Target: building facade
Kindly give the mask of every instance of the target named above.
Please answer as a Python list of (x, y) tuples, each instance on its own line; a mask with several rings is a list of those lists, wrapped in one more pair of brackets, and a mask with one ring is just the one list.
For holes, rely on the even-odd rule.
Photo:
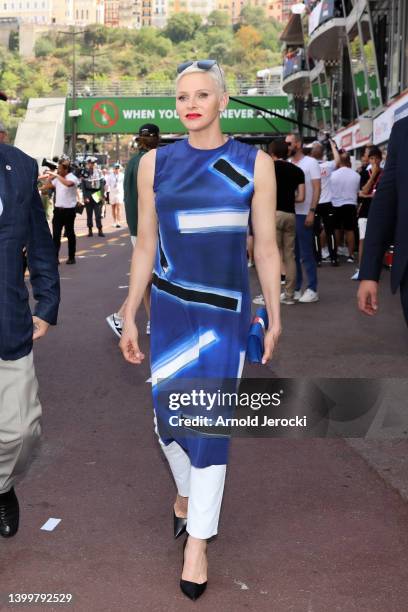
[(404, 0), (305, 0), (305, 9), (302, 15), (292, 15), (281, 37), (286, 46), (283, 70), (283, 90), (294, 96), (299, 120), (335, 136), (340, 147), (358, 154), (366, 144), (386, 144), (394, 121), (408, 113), (408, 3)]
[(0, 18), (16, 18), (20, 23), (44, 25), (58, 24), (63, 25), (74, 25), (84, 26), (104, 23), (104, 16), (105, 0), (4, 0), (0, 5)]

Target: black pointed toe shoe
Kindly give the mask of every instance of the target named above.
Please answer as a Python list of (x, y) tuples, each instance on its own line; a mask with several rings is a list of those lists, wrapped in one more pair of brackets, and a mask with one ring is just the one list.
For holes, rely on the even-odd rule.
[(180, 587), (183, 593), (190, 599), (194, 601), (198, 599), (202, 595), (206, 589), (207, 585), (207, 581), (201, 584), (181, 579), (180, 582)]
[(0, 535), (6, 538), (14, 536), (17, 533), (19, 524), (19, 504), (13, 488), (6, 493), (0, 495)]
[(173, 509), (173, 516), (174, 534), (174, 538), (176, 539), (180, 536), (186, 531), (187, 519), (182, 517), (177, 517)]

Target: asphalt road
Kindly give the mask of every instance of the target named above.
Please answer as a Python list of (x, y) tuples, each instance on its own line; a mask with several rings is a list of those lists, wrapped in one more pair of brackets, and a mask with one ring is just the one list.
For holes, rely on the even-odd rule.
[[(195, 605), (184, 598), (178, 587), (182, 556), (182, 542), (172, 539), (172, 506), (175, 490), (153, 432), (148, 366), (134, 367), (124, 362), (117, 347), (117, 341), (104, 320), (125, 298), (130, 249), (125, 230), (114, 230), (105, 239), (80, 237), (77, 266), (61, 264), (62, 302), (58, 326), (36, 345), (35, 355), (44, 414), (42, 446), (28, 475), (17, 489), (21, 504), (21, 527), (16, 538), (1, 541), (0, 574), (1, 610), (15, 609), (6, 602), (8, 593), (72, 593), (74, 603), (65, 607), (82, 612), (103, 611), (179, 611), (197, 609), (204, 611), (299, 612), (402, 612), (408, 608), (408, 503), (344, 440), (233, 439), (219, 535), (209, 546), (209, 588)], [(407, 377), (407, 338), (397, 298), (391, 296), (386, 282), (381, 291), (381, 311), (376, 320), (365, 318), (355, 308), (356, 284), (348, 279), (354, 269), (346, 263), (337, 269), (320, 269), (320, 303), (284, 307), (283, 316), (284, 331), (277, 354), (268, 368), (247, 367), (247, 376), (310, 377)], [(62, 519), (51, 533), (39, 529), (50, 517)], [(259, 292), (254, 270), (250, 270), (254, 294)], [(65, 609), (63, 605), (41, 605), (44, 610)], [(143, 330), (146, 318), (142, 311), (137, 317)], [(148, 336), (142, 335), (142, 348), (148, 351)]]

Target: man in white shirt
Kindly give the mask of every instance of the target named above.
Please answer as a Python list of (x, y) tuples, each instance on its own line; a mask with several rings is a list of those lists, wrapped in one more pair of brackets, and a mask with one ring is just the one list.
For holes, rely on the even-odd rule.
[(335, 142), (330, 139), (330, 144), (333, 156), (333, 161), (324, 160), (324, 147), (320, 142), (316, 141), (312, 144), (311, 155), (318, 162), (321, 173), (321, 193), (319, 203), (316, 210), (314, 228), (314, 234), (315, 254), (318, 266), (322, 260), (321, 234), (322, 226), (323, 225), (326, 237), (328, 253), (333, 266), (338, 266), (337, 255), (337, 251), (335, 235), (334, 212), (331, 200), (330, 178), (332, 174), (338, 167), (340, 163), (340, 156)]
[(340, 155), (340, 168), (331, 174), (330, 184), (332, 195), (332, 202), (335, 213), (335, 223), (338, 245), (340, 241), (340, 232), (344, 229), (348, 253), (347, 262), (353, 263), (354, 259), (356, 220), (356, 214), (357, 200), (360, 187), (360, 175), (356, 172), (352, 170), (350, 156), (346, 152)]
[(61, 157), (58, 163), (57, 171), (47, 173), (47, 178), (48, 182), (42, 186), (41, 191), (45, 191), (51, 188), (55, 190), (55, 201), (54, 212), (52, 221), (53, 239), (58, 258), (61, 242), (61, 236), (63, 228), (65, 228), (68, 244), (68, 255), (67, 264), (75, 264), (76, 242), (76, 237), (74, 227), (77, 199), (77, 188), (80, 182), (78, 178), (70, 170), (70, 160), (66, 157)]
[[(302, 138), (296, 134), (291, 134), (286, 137), (286, 141), (289, 146), (289, 154), (293, 163), (303, 170), (305, 177), (305, 197), (304, 201), (296, 204), (296, 247), (295, 252), (297, 269), (295, 299), (302, 303), (318, 302), (319, 297), (317, 291), (317, 266), (313, 250), (313, 228), (316, 209), (319, 202), (321, 190), (321, 174), (318, 162), (314, 159), (303, 154), (303, 145)], [(302, 262), (305, 268), (307, 277), (307, 287), (302, 295), (301, 291), (303, 279), (302, 268)]]

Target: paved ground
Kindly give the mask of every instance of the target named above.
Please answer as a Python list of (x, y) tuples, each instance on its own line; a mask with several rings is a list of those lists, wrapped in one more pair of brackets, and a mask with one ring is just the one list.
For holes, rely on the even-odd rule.
[[(0, 581), (1, 609), (13, 609), (4, 602), (7, 592), (73, 593), (72, 609), (80, 611), (181, 611), (196, 608), (204, 611), (299, 612), (404, 612), (408, 599), (408, 507), (406, 501), (345, 440), (233, 440), (219, 538), (209, 545), (209, 590), (194, 606), (179, 593), (178, 582), (181, 566), (182, 542), (172, 540), (171, 512), (174, 489), (153, 432), (147, 365), (135, 369), (121, 360), (116, 341), (103, 320), (125, 296), (130, 250), (125, 232), (117, 229), (104, 239), (80, 237), (79, 250), (85, 257), (74, 267), (61, 264), (62, 304), (59, 324), (36, 347), (36, 361), (44, 413), (43, 445), (29, 475), (18, 489), (22, 510), (21, 530), (13, 540), (1, 542)], [(269, 369), (248, 368), (248, 376), (361, 377), (407, 377), (407, 340), (397, 298), (390, 297), (387, 285), (382, 288), (382, 310), (377, 320), (364, 319), (354, 308), (356, 284), (348, 280), (352, 270), (346, 263), (338, 269), (321, 269), (321, 303), (285, 307), (283, 340)], [(39, 530), (49, 517), (63, 519), (52, 533)], [(251, 271), (253, 290), (257, 292), (255, 273)], [(148, 350), (148, 338), (143, 334), (142, 347)], [(139, 314), (141, 327), (145, 322), (144, 313)]]

